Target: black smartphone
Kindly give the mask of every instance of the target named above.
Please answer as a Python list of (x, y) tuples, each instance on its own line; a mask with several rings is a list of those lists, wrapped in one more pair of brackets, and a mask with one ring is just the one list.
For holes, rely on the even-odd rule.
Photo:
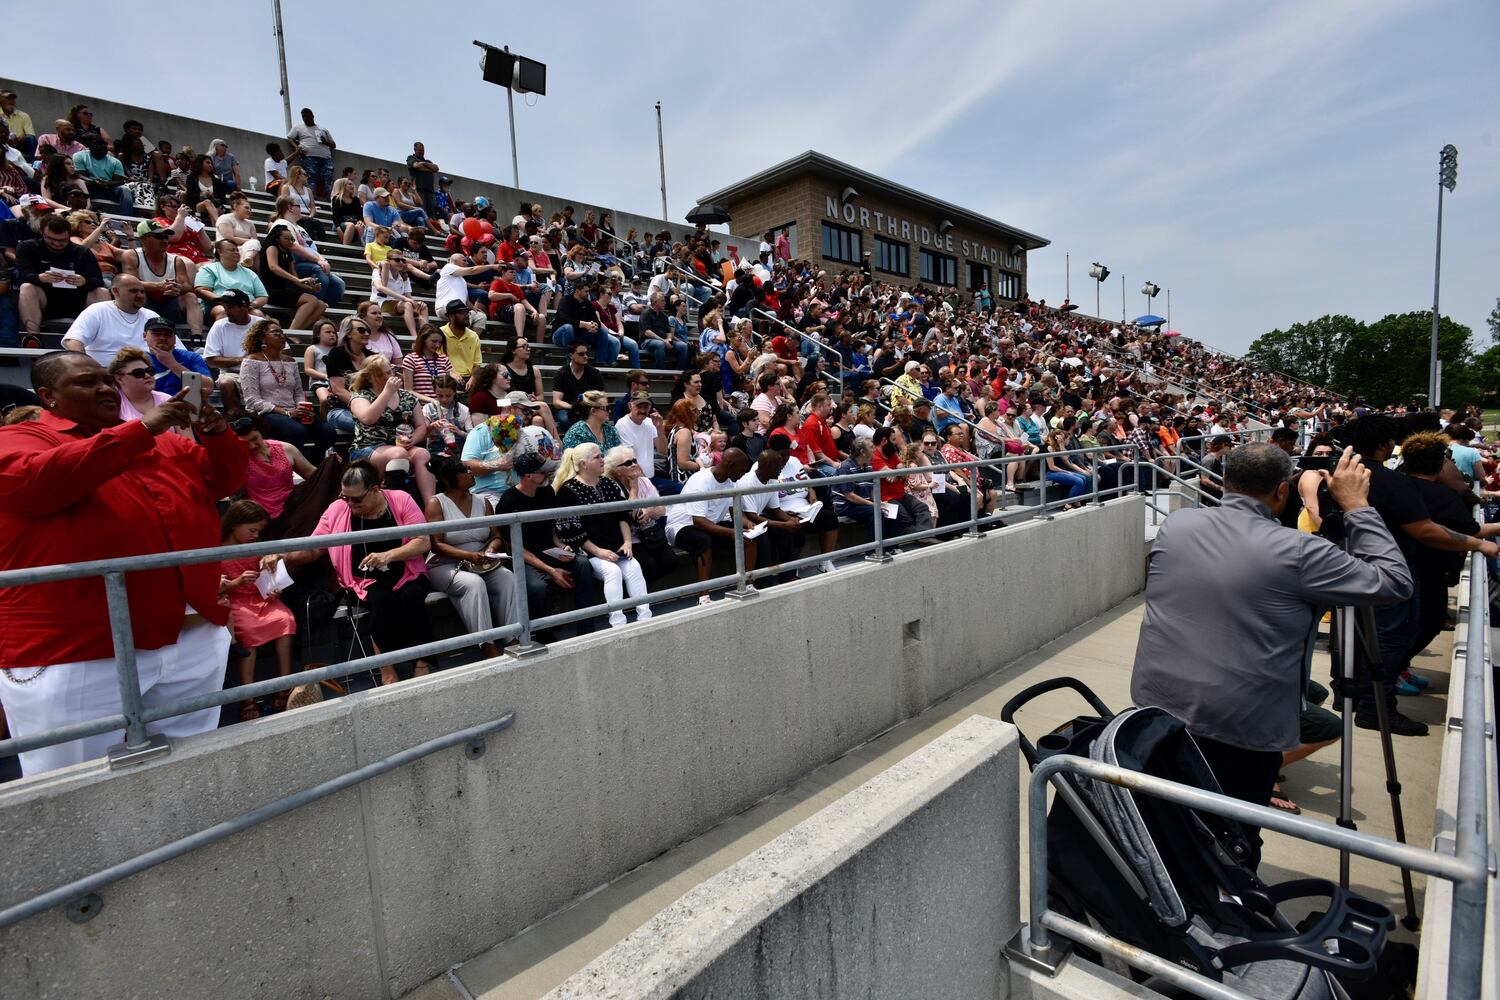
[(1332, 456), (1321, 455), (1323, 456), (1303, 456), (1299, 462), (1299, 466), (1302, 470), (1315, 471), (1332, 471)]

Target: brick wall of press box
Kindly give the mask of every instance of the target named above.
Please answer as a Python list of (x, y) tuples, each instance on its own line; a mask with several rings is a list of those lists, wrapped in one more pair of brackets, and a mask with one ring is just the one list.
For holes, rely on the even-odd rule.
[[(876, 196), (857, 195), (846, 210), (840, 199), (843, 189), (813, 178), (799, 178), (775, 189), (727, 203), (736, 231), (750, 235), (792, 224), (794, 256), (820, 261), (833, 270), (858, 268), (862, 253), (869, 252), (877, 279), (900, 284), (953, 284), (968, 292), (984, 281), (998, 299), (1019, 299), (1025, 291), (1026, 255), (1013, 253), (1014, 245), (1002, 232), (979, 230), (960, 224), (940, 234), (937, 229), (943, 220), (920, 209)], [(829, 217), (829, 199), (833, 200), (839, 218)], [(896, 220), (894, 233), (890, 227), (892, 217)]]

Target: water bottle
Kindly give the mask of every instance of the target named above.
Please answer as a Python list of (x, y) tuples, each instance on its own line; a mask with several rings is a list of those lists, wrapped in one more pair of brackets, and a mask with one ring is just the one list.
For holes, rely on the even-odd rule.
[(258, 191), (257, 184), (257, 178), (253, 175), (249, 177), (248, 185), (251, 192)]

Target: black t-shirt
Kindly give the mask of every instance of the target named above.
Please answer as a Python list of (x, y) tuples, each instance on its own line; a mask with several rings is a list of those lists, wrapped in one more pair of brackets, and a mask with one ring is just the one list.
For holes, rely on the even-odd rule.
[(1382, 464), (1361, 459), (1370, 471), (1369, 503), (1379, 513), (1407, 560), (1409, 568), (1415, 569), (1421, 559), (1420, 550), (1425, 548), (1402, 529), (1402, 525), (1428, 520), (1430, 515), (1415, 480), (1403, 474), (1391, 471)]
[(605, 387), (602, 375), (594, 366), (586, 366), (582, 375), (578, 377), (574, 376), (570, 365), (565, 365), (553, 375), (553, 390), (561, 393), (565, 401), (570, 405), (581, 397), (583, 392), (592, 390), (603, 391)]
[(434, 182), (437, 175), (432, 171), (411, 169), (414, 164), (427, 158), (411, 154), (406, 159), (409, 175), (418, 191), (431, 192), (434, 188)]
[[(514, 487), (507, 489), (501, 496), (496, 506), (496, 512), (502, 514), (554, 509), (557, 505), (556, 495), (550, 485), (539, 486), (534, 496), (529, 496)], [(523, 523), (522, 528), (523, 545), (527, 551), (539, 556), (547, 549), (553, 547), (553, 522), (548, 520)]]
[[(351, 544), (351, 559), (352, 575), (357, 579), (369, 579), (383, 585), (393, 586), (400, 575), (400, 564), (393, 563), (382, 570), (376, 571), (361, 569), (361, 563), (370, 553), (387, 551), (393, 546), (389, 540), (372, 542), (364, 541)], [(394, 527), (397, 523), (393, 512), (388, 505), (386, 511), (376, 518), (363, 518), (356, 515), (351, 517), (350, 531), (360, 531)]]
[[(1434, 481), (1409, 477), (1415, 485), (1432, 519), (1440, 525), (1465, 535), (1474, 535), (1479, 527), (1457, 492), (1450, 487)], [(1419, 543), (1414, 568), (1420, 573), (1462, 571), (1466, 553), (1438, 550)]]
[(349, 375), (358, 370), (359, 366), (352, 359), (344, 347), (334, 347), (326, 354), (324, 364), (325, 370), (330, 380), (335, 378)]

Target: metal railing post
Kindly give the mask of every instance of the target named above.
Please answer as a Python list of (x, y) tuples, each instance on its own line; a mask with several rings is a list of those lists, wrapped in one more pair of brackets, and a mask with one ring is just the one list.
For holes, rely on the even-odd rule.
[(509, 537), (513, 572), (516, 577), (515, 585), (518, 617), (521, 630), (516, 643), (504, 649), (505, 654), (520, 658), (544, 652), (546, 646), (533, 640), (531, 628), (531, 616), (527, 586), (527, 574), (538, 571), (526, 565), (524, 557), (523, 522), (514, 521), (509, 524)]
[(1103, 499), (1100, 493), (1099, 471), (1100, 455), (1096, 453), (1088, 456), (1090, 460), (1090, 473), (1092, 500), (1095, 506), (1102, 505)]
[(726, 597), (738, 600), (748, 599), (757, 595), (757, 590), (749, 583), (746, 567), (745, 540), (743, 525), (742, 498), (738, 495), (731, 498), (731, 509), (735, 566), (737, 582), (734, 589), (726, 592)]
[(164, 736), (148, 733), (143, 720), (143, 709), (126, 580), (122, 570), (104, 573), (104, 580), (122, 710), (125, 720), (125, 742), (108, 747), (107, 755), (110, 768), (141, 762), (168, 753), (171, 747)]
[(970, 522), (966, 537), (973, 538), (982, 537), (979, 527), (979, 494), (981, 490), (987, 490), (979, 468), (975, 466), (971, 471), (972, 480), (969, 491), (970, 497)]
[(875, 547), (874, 551), (865, 556), (865, 561), (877, 563), (887, 563), (892, 560), (892, 556), (886, 553), (884, 544), (883, 509), (883, 502), (881, 498), (881, 481), (877, 473), (872, 480), (872, 520), (873, 540)]

